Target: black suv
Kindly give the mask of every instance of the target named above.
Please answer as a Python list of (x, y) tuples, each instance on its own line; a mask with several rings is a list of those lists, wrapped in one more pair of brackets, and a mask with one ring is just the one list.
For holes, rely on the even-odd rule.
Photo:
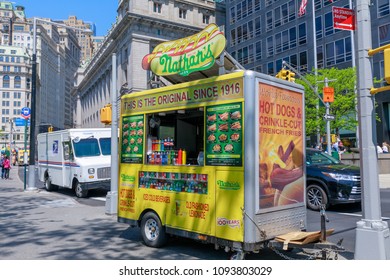
[(324, 204), (326, 208), (333, 204), (350, 203), (361, 202), (360, 168), (355, 166), (346, 165), (325, 153), (316, 149), (306, 148), (306, 201), (308, 209), (319, 210), (322, 204)]

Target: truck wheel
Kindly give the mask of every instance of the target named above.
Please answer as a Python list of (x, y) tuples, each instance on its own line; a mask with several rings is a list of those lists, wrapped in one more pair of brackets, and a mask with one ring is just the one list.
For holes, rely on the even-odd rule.
[(50, 192), (53, 191), (55, 191), (57, 189), (51, 182), (51, 180), (49, 176), (46, 176), (45, 179), (44, 183), (45, 187), (46, 190)]
[(319, 186), (315, 184), (312, 184), (307, 187), (306, 195), (307, 197), (307, 207), (312, 210), (317, 211), (321, 210), (321, 205), (323, 204), (325, 205), (325, 209), (327, 209), (329, 205), (328, 200), (328, 198), (326, 192)]
[(159, 218), (156, 214), (152, 212), (148, 212), (142, 217), (141, 224), (141, 234), (144, 241), (147, 246), (157, 248), (161, 247), (166, 244), (167, 240), (167, 236), (165, 231), (165, 227), (163, 227)]
[(78, 181), (75, 185), (75, 193), (78, 198), (83, 198), (87, 197), (88, 193), (88, 190), (83, 188), (81, 184)]

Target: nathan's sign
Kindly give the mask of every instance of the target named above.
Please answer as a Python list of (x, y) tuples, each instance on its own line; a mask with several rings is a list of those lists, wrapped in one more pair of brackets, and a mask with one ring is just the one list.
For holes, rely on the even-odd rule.
[(183, 76), (186, 76), (193, 72), (198, 71), (205, 70), (213, 66), (215, 60), (222, 52), (225, 48), (226, 44), (226, 39), (216, 24), (210, 24), (202, 31), (194, 35), (174, 41), (165, 42), (156, 46), (151, 54), (146, 55), (143, 59), (142, 64), (143, 69), (153, 71), (156, 75), (165, 76), (179, 74)]

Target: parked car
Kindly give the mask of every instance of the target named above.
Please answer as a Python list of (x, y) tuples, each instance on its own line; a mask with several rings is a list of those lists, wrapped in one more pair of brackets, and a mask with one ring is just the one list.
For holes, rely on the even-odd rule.
[(306, 150), (306, 200), (308, 208), (314, 210), (320, 210), (321, 204), (325, 205), (325, 209), (334, 204), (351, 203), (356, 203), (361, 202), (361, 191), (360, 168), (356, 166), (346, 165), (326, 153), (316, 149), (308, 148)]

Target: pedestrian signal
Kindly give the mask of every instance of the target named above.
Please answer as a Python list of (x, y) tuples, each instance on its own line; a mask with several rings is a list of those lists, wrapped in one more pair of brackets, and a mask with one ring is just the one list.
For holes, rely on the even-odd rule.
[(290, 71), (289, 70), (288, 76), (287, 74), (288, 81), (293, 82), (295, 82), (295, 73)]
[(278, 78), (284, 80), (288, 80), (289, 78), (290, 71), (283, 69), (281, 70), (280, 70), (276, 76)]

